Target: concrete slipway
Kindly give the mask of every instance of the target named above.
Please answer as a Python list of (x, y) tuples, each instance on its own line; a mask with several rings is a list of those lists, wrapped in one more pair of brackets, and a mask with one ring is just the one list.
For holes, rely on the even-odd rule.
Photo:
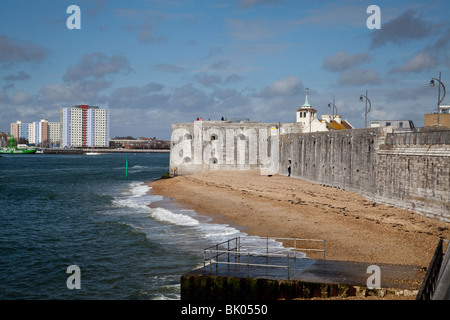
[[(188, 300), (193, 299), (200, 300), (256, 300), (291, 299), (320, 297), (325, 298), (331, 297), (366, 296), (370, 295), (383, 297), (387, 295), (408, 296), (412, 298), (416, 296), (425, 274), (424, 270), (417, 266), (382, 264), (375, 264), (359, 262), (327, 260), (290, 259), (288, 269), (286, 260), (279, 258), (267, 263), (266, 257), (251, 257), (247, 259), (240, 258), (239, 264), (210, 263), (181, 277), (181, 300)], [(374, 272), (371, 266), (378, 266), (379, 276), (379, 285), (373, 280)], [(275, 266), (279, 263), (280, 267), (264, 267), (259, 265), (265, 263)]]

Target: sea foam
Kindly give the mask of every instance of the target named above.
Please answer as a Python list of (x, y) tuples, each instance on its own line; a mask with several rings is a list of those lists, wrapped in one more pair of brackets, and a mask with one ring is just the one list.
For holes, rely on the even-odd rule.
[(199, 225), (199, 221), (193, 218), (183, 214), (173, 212), (163, 208), (153, 208), (151, 211), (150, 216), (156, 220), (161, 222), (184, 226), (194, 226)]

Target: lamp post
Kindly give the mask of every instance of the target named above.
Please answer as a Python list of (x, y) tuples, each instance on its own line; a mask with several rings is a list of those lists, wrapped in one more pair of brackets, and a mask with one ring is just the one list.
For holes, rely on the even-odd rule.
[(335, 115), (337, 115), (337, 108), (334, 102), (335, 102), (335, 99), (333, 99), (333, 103), (329, 103), (328, 106), (330, 109), (332, 105), (333, 107), (333, 113), (332, 122), (333, 120), (332, 125), (332, 130), (334, 130), (334, 125)]
[[(364, 101), (363, 100), (364, 97), (366, 101), (365, 108), (365, 126), (367, 129), (367, 114), (370, 112), (371, 108), (371, 103), (368, 97), (368, 93), (366, 89), (366, 95), (361, 95), (360, 98), (360, 102)], [(367, 109), (367, 102), (369, 102), (369, 109)]]
[[(439, 122), (440, 106), (445, 97), (446, 93), (446, 90), (444, 85), (441, 80), (441, 72), (439, 72), (439, 79), (433, 78), (431, 79), (430, 83), (430, 87), (434, 87), (435, 85), (434, 80), (438, 81), (439, 82), (438, 93), (437, 113), (437, 126), (439, 126)], [(443, 90), (443, 96), (441, 100), (440, 96), (440, 88), (442, 84)]]

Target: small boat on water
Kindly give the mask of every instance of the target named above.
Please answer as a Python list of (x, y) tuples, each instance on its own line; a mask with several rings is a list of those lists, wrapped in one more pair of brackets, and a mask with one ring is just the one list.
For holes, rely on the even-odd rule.
[(0, 154), (31, 154), (36, 153), (36, 152), (38, 148), (34, 147), (28, 147), (27, 145), (21, 144), (17, 145), (17, 148), (15, 145), (15, 141), (13, 136), (11, 134), (10, 139), (10, 143), (9, 147), (6, 147), (0, 148)]
[(86, 152), (86, 155), (99, 155), (102, 153), (96, 152)]

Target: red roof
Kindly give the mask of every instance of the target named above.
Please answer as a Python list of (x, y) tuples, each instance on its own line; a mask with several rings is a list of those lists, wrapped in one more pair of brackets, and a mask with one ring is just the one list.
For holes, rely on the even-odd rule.
[(301, 108), (296, 111), (309, 111), (316, 112), (318, 111), (312, 108)]
[(352, 125), (345, 120), (341, 121), (341, 122), (346, 128), (347, 129), (352, 129), (353, 127)]

